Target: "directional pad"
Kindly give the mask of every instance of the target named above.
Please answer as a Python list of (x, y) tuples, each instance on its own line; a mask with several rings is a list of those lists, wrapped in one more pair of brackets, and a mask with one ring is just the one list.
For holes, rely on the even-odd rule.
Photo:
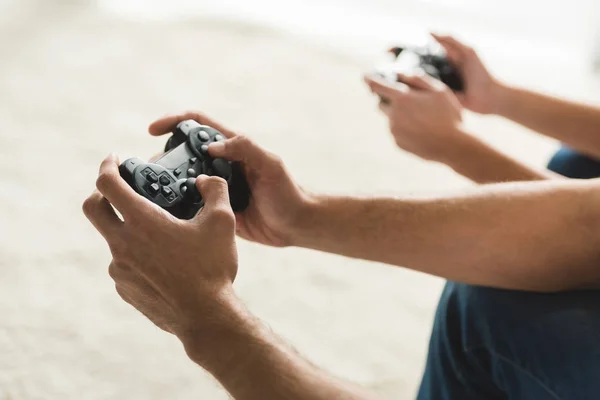
[(152, 183), (152, 184), (148, 186), (148, 193), (153, 196), (157, 194), (159, 192), (160, 188), (160, 186), (156, 183)]
[(152, 170), (148, 169), (147, 168), (144, 172), (146, 179), (151, 183), (155, 183), (158, 181), (158, 177), (157, 176)]
[(190, 219), (194, 217), (204, 204), (202, 197), (196, 185), (196, 180), (199, 175), (216, 176), (224, 178), (230, 186), (230, 203), (234, 211), (243, 211), (248, 205), (250, 197), (250, 192), (239, 163), (213, 157), (209, 153), (208, 148), (211, 143), (227, 140), (227, 137), (214, 128), (200, 124), (192, 120), (187, 120), (179, 123), (173, 131), (173, 136), (169, 140), (164, 154), (150, 162), (135, 158), (128, 159), (119, 166), (119, 172), (125, 183), (140, 195), (178, 218), (185, 219)]
[(167, 198), (173, 194), (173, 190), (169, 187), (167, 186), (163, 186), (161, 189), (162, 194)]

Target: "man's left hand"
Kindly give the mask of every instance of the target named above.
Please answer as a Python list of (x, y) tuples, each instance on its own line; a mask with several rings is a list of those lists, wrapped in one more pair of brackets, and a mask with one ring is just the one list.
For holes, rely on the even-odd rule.
[(389, 82), (377, 77), (369, 76), (365, 77), (365, 81), (373, 93), (387, 99), (389, 102), (380, 102), (379, 107), (389, 120), (390, 130), (396, 142), (399, 147), (424, 159), (434, 161), (444, 162), (452, 157), (460, 142), (461, 137), (465, 135), (462, 129), (462, 108), (459, 101), (449, 88), (441, 82), (426, 75), (414, 75), (410, 76), (399, 74), (398, 78), (399, 82)]
[[(205, 202), (204, 206), (194, 218), (188, 221), (178, 219), (133, 191), (120, 176), (116, 157), (110, 156), (102, 162), (96, 184), (97, 190), (83, 203), (83, 212), (108, 243), (113, 257), (109, 272), (115, 283), (118, 294), (162, 329), (178, 336), (186, 346), (196, 333), (218, 324), (234, 297), (232, 287), (238, 269), (235, 239), (235, 218), (229, 203), (227, 184), (223, 179), (216, 177), (198, 176), (197, 187)], [(197, 351), (197, 341), (194, 337), (194, 351)], [(122, 219), (117, 216), (113, 207), (122, 215)]]

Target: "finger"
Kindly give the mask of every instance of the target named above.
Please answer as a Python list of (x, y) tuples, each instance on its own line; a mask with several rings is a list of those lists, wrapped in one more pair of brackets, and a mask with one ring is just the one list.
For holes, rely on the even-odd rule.
[(435, 90), (438, 86), (435, 80), (428, 75), (424, 74), (416, 75), (410, 75), (399, 73), (397, 75), (399, 81), (403, 83), (412, 88), (420, 90)]
[(404, 91), (402, 86), (395, 82), (389, 82), (382, 79), (378, 77), (368, 75), (364, 77), (365, 81), (371, 90), (371, 91), (380, 96), (388, 99), (391, 101), (398, 98)]
[(433, 38), (442, 44), (447, 46), (455, 50), (460, 53), (464, 58), (468, 53), (473, 51), (473, 49), (465, 44), (459, 41), (452, 36), (448, 35), (441, 35), (431, 34)]
[(88, 219), (104, 238), (108, 240), (116, 235), (119, 229), (122, 225), (122, 221), (118, 217), (109, 203), (98, 191), (94, 191), (84, 202), (82, 208), (85, 215)]
[(252, 241), (250, 234), (245, 223), (244, 215), (241, 213), (235, 213), (236, 225), (236, 235), (246, 240), (251, 241)]
[(223, 158), (232, 161), (238, 161), (255, 170), (259, 170), (273, 166), (276, 162), (278, 158), (273, 154), (260, 147), (252, 140), (245, 136), (238, 136), (221, 142), (215, 142), (209, 145), (209, 153), (212, 157), (219, 158)]
[(222, 133), (225, 136), (229, 138), (236, 136), (236, 135), (232, 130), (228, 129), (213, 119), (199, 112), (188, 111), (183, 113), (170, 115), (161, 118), (153, 122), (149, 127), (149, 133), (154, 136), (157, 136), (172, 132), (180, 122), (191, 119), (203, 125), (207, 125), (216, 129)]
[(111, 154), (101, 163), (98, 177), (96, 182), (96, 186), (98, 190), (126, 219), (128, 215), (138, 214), (149, 209), (149, 204), (144, 198), (136, 193), (121, 177), (118, 170), (119, 162), (115, 155)]
[(390, 115), (391, 109), (391, 105), (387, 102), (380, 101), (378, 107), (380, 111), (389, 117)]
[(456, 47), (455, 45), (448, 41), (446, 36), (442, 36), (431, 33), (431, 36), (442, 46), (445, 51), (447, 57), (451, 64), (458, 66), (462, 65), (464, 61), (465, 57), (461, 49)]
[(227, 208), (231, 209), (229, 199), (228, 186), (226, 181), (219, 177), (215, 176), (199, 175), (196, 180), (196, 185), (204, 201), (204, 208), (210, 210), (212, 209)]
[(448, 45), (444, 43), (441, 43), (441, 45), (445, 51), (447, 59), (448, 59), (451, 65), (458, 66), (462, 66), (464, 63), (466, 57), (458, 50), (455, 48)]

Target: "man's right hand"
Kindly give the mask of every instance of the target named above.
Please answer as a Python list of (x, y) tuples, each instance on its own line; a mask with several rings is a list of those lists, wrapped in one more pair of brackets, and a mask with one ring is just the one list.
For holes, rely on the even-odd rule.
[(294, 228), (303, 217), (304, 212), (310, 202), (311, 196), (300, 187), (293, 179), (280, 158), (274, 154), (263, 149), (246, 136), (240, 135), (225, 127), (201, 113), (195, 112), (189, 112), (163, 117), (150, 125), (149, 132), (153, 135), (160, 135), (172, 132), (178, 123), (185, 120), (192, 119), (201, 124), (210, 126), (220, 131), (227, 137), (225, 141), (214, 143), (209, 146), (209, 152), (212, 156), (240, 162), (251, 191), (251, 200), (248, 208), (243, 213), (236, 213), (236, 222), (237, 234), (246, 239), (267, 245), (280, 247), (292, 245)]
[(496, 106), (502, 85), (488, 70), (474, 49), (462, 43), (451, 36), (444, 36), (432, 34), (433, 38), (438, 41), (445, 50), (450, 61), (460, 72), (463, 78), (465, 86), (464, 92), (456, 94), (463, 107), (475, 112), (482, 114), (493, 114), (497, 112)]

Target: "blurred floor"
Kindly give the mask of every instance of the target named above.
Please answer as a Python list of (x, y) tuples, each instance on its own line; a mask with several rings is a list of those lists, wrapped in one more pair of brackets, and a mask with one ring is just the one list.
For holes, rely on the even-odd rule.
[[(164, 139), (150, 138), (144, 131), (149, 121), (167, 112), (196, 108), (212, 114), (229, 125), (249, 132), (257, 141), (281, 155), (300, 182), (312, 190), (332, 193), (383, 194), (428, 193), (466, 188), (469, 184), (442, 166), (428, 164), (396, 150), (373, 100), (361, 83), (361, 75), (374, 61), (359, 51), (353, 53), (264, 26), (201, 14), (182, 19), (120, 19), (75, 0), (49, 2), (21, 0), (17, 9), (0, 13), (0, 169), (0, 351), (0, 399), (226, 399), (227, 395), (187, 359), (178, 343), (152, 326), (117, 297), (106, 273), (109, 257), (107, 248), (79, 211), (81, 203), (93, 188), (98, 163), (111, 150), (123, 156), (149, 156), (162, 147)], [(371, 386), (395, 399), (412, 397), (423, 365), (428, 332), (442, 281), (404, 270), (297, 249), (278, 250), (240, 242), (240, 277), (235, 285), (249, 307), (313, 361), (340, 376)], [(598, 81), (574, 64), (558, 73), (553, 63), (530, 65), (483, 43), (482, 54), (500, 76), (570, 97), (599, 101)], [(498, 119), (468, 116), (469, 125), (486, 139), (534, 166), (542, 166), (557, 145)]]

